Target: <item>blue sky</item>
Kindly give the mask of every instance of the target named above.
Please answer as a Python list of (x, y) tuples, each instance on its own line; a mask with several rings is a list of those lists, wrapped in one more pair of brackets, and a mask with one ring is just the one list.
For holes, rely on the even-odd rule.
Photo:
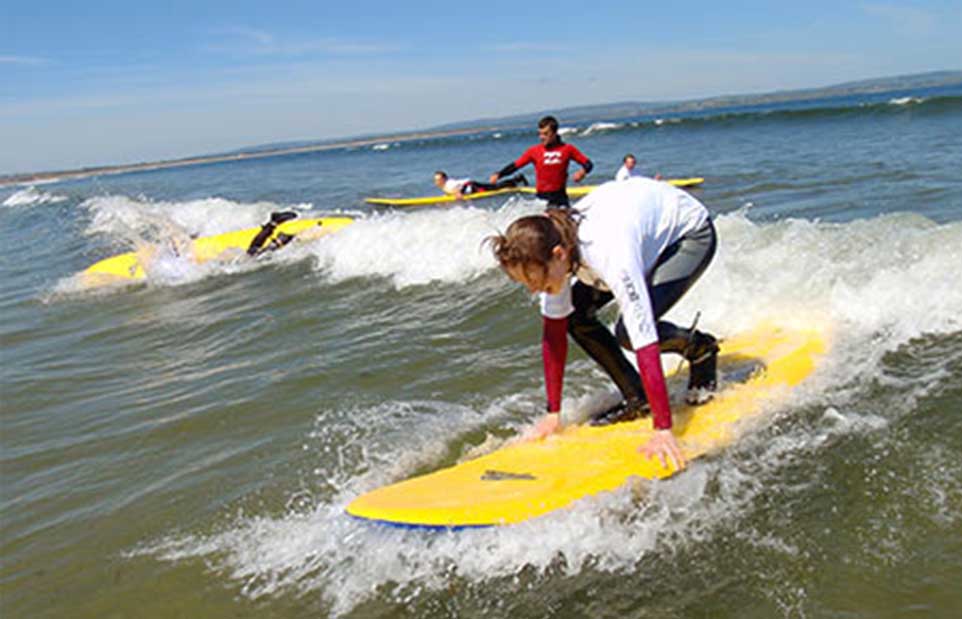
[(690, 0), (686, 3), (553, 1), (549, 3), (488, 1), (483, 3), (435, 2), (247, 2), (242, 0), (127, 2), (5, 2), (0, 15), (0, 174), (174, 158), (280, 141), (333, 138), (430, 127), (449, 122), (625, 100), (656, 101), (818, 86), (859, 79), (962, 67), (962, 2), (812, 1), (787, 3)]

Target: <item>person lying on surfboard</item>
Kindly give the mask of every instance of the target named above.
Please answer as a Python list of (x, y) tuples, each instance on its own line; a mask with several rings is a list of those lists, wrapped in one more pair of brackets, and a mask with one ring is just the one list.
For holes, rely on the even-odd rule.
[[(525, 216), (513, 222), (504, 233), (486, 238), (503, 271), (513, 280), (540, 294), (543, 323), (542, 352), (547, 400), (547, 415), (537, 423), (531, 435), (542, 438), (560, 428), (561, 393), (568, 342), (566, 332), (610, 375), (624, 398), (624, 404), (597, 420), (600, 424), (635, 419), (650, 407), (655, 431), (652, 439), (638, 449), (648, 457), (658, 456), (663, 463), (670, 458), (679, 469), (686, 464), (671, 430), (672, 418), (659, 352), (680, 353), (690, 364), (687, 400), (694, 405), (710, 400), (716, 387), (717, 339), (707, 333), (674, 325), (661, 318), (699, 278), (714, 256), (717, 240), (708, 209), (688, 193), (669, 184), (642, 177), (604, 183), (570, 209), (549, 208), (543, 215)], [(621, 310), (614, 334), (597, 319), (597, 312), (613, 299)], [(634, 352), (640, 375), (622, 353), (621, 346)]]
[(572, 159), (581, 165), (582, 169), (576, 171), (572, 177), (575, 182), (580, 182), (593, 168), (593, 162), (572, 145), (564, 143), (558, 135), (558, 121), (552, 116), (545, 116), (538, 123), (539, 144), (530, 147), (515, 161), (506, 166), (498, 172), (491, 175), (490, 182), (495, 183), (501, 178), (512, 174), (522, 167), (532, 163), (535, 167), (537, 197), (547, 201), (549, 206), (569, 207), (570, 203), (566, 189), (569, 163)]
[(439, 170), (434, 173), (434, 184), (446, 194), (455, 196), (459, 200), (463, 199), (465, 195), (469, 195), (489, 191), (528, 185), (527, 179), (521, 174), (493, 183), (482, 183), (469, 178), (459, 179), (450, 179), (445, 171)]

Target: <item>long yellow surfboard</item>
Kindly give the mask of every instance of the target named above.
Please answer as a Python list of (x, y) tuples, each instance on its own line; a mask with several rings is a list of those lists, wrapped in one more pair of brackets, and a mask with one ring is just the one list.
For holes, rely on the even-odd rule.
[[(690, 178), (666, 179), (663, 181), (678, 187), (687, 188), (699, 186), (703, 183), (705, 179), (701, 177), (692, 177)], [(598, 187), (598, 185), (576, 185), (567, 187), (567, 193), (570, 198), (579, 198), (586, 195)], [(524, 193), (537, 193), (531, 188), (521, 188)]]
[[(388, 206), (423, 206), (454, 203), (459, 201), (455, 196), (446, 194), (441, 195), (412, 198), (364, 198), (365, 202), (370, 204)], [(519, 193), (522, 188), (505, 188), (465, 195), (461, 201), (469, 201), (488, 198), (516, 193)]]
[[(455, 203), (459, 201), (454, 195), (437, 195), (424, 197), (410, 198), (364, 198), (365, 202), (375, 205), (401, 207), (408, 206), (425, 206)], [(469, 201), (513, 194), (537, 194), (536, 188), (531, 187), (515, 187), (470, 194), (463, 197), (461, 201)], [(692, 187), (704, 183), (704, 178), (698, 177), (691, 178), (669, 179), (665, 182), (681, 187)], [(575, 198), (582, 197), (595, 189), (598, 185), (587, 185), (583, 186), (568, 186), (567, 191), (569, 197)]]
[[(672, 476), (677, 470), (639, 454), (636, 449), (650, 438), (652, 430), (650, 417), (635, 421), (600, 427), (577, 425), (541, 440), (513, 443), (492, 453), (438, 471), (377, 489), (361, 496), (346, 506), (347, 513), (358, 518), (399, 526), (435, 528), (457, 528), (515, 524), (563, 508), (584, 497), (618, 489), (632, 477), (654, 479)], [(719, 362), (723, 381), (726, 367), (738, 366), (756, 368), (748, 380), (722, 389), (711, 402), (697, 407), (675, 406), (673, 431), (686, 457), (690, 460), (727, 446), (737, 438), (736, 425), (761, 414), (767, 405), (776, 404), (813, 371), (827, 344), (820, 330), (796, 330), (768, 326), (722, 341)]]
[[(149, 262), (152, 254), (157, 248), (149, 247), (140, 251), (128, 252), (107, 258), (95, 263), (80, 273), (86, 286), (106, 285), (119, 282), (145, 280), (147, 273), (144, 267), (144, 262)], [(258, 227), (245, 229), (194, 239), (190, 243), (187, 251), (195, 263), (200, 264), (216, 259), (228, 250), (246, 250), (256, 235), (262, 230)], [(355, 220), (347, 217), (327, 217), (312, 219), (294, 219), (277, 225), (271, 236), (266, 240), (265, 246), (282, 234), (290, 235), (300, 240), (310, 240), (341, 229)]]

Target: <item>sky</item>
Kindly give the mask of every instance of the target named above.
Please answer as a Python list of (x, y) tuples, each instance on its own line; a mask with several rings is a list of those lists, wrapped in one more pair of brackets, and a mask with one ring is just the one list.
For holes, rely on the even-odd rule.
[(68, 1), (31, 2), (4, 0), (0, 9), (0, 175), (178, 158), (285, 141), (329, 139), (423, 129), (447, 123), (619, 101), (663, 101), (824, 86), (861, 79), (962, 68), (962, 1), (861, 1), (754, 2), (693, 0), (683, 3), (635, 1), (469, 2), (304, 1), (168, 0), (164, 2)]

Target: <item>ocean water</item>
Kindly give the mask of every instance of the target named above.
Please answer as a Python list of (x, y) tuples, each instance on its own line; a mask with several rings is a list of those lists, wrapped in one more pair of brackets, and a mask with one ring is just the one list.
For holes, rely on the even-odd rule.
[[(633, 617), (962, 617), (962, 90), (955, 88), (678, 115), (563, 124), (567, 137), (597, 163), (589, 183), (612, 177), (626, 151), (636, 153), (641, 170), (669, 177), (705, 176), (697, 195), (714, 213), (721, 244), (711, 268), (671, 315), (725, 336), (767, 319), (802, 325), (817, 318), (831, 325), (831, 347), (815, 373), (732, 447), (692, 464), (684, 474), (651, 485), (644, 500), (620, 490), (514, 527), (443, 533), (396, 530), (345, 517), (343, 507), (361, 492), (495, 448), (530, 424), (542, 410), (539, 318), (531, 298), (501, 275), (480, 240), (521, 215), (539, 211), (537, 201), (515, 198), (416, 210), (373, 209), (362, 197), (431, 195), (434, 170), (483, 179), (536, 141), (534, 128), (93, 178), (0, 190), (0, 493), (0, 611), (4, 617)], [(152, 263), (147, 284), (86, 291), (74, 275), (100, 258), (182, 235), (204, 235), (258, 225), (279, 208), (308, 215), (349, 214), (358, 221), (335, 235), (277, 252), (263, 260), (204, 265)], [(572, 347), (566, 381), (566, 415), (612, 387), (580, 351)]]

